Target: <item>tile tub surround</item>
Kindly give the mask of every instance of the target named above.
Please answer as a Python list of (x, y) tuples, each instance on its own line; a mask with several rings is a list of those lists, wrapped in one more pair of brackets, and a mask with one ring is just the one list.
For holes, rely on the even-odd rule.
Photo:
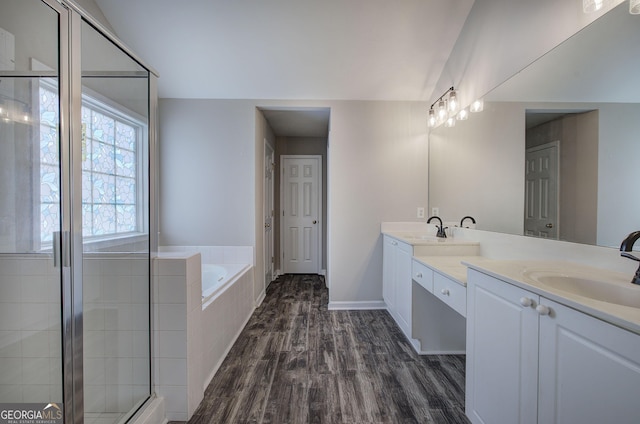
[[(214, 300), (204, 307), (202, 303), (201, 274), (202, 254), (186, 250), (164, 251), (155, 260), (155, 354), (154, 369), (157, 395), (164, 397), (166, 416), (169, 420), (188, 420), (202, 399), (206, 387), (254, 310), (252, 295), (253, 285), (253, 271), (249, 268), (233, 282)], [(244, 258), (238, 255), (239, 260)]]
[(175, 252), (185, 252), (200, 253), (202, 263), (207, 264), (221, 264), (240, 263), (254, 265), (254, 254), (252, 246), (160, 246), (158, 251), (162, 253)]

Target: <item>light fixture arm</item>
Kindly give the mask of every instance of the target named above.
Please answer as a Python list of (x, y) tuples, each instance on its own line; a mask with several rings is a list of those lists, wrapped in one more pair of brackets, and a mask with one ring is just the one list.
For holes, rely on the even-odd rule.
[(432, 108), (439, 102), (443, 100), (445, 96), (450, 93), (455, 91), (454, 87), (452, 86), (443, 93), (436, 101), (431, 104), (430, 109), (434, 109)]

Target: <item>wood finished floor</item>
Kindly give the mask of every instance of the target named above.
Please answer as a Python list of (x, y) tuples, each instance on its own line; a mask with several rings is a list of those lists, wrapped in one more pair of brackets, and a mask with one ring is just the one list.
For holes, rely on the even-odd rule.
[(328, 294), (323, 278), (313, 275), (285, 275), (270, 284), (265, 301), (255, 312), (205, 392), (205, 397), (188, 424), (252, 423), (469, 423), (464, 414), (464, 356), (420, 356), (416, 354), (387, 311), (331, 311), (327, 309)]

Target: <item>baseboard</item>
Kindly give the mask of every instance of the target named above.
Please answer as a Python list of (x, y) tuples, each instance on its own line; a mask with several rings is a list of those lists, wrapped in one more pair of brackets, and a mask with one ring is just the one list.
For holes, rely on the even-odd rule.
[(417, 353), (420, 355), (428, 356), (429, 355), (465, 355), (467, 351), (463, 350), (445, 350), (443, 351), (418, 351)]
[(371, 310), (386, 309), (386, 305), (384, 301), (357, 301), (353, 302), (345, 301), (330, 301), (328, 305), (328, 310)]
[(262, 303), (266, 297), (266, 290), (263, 290), (260, 294), (258, 300), (256, 300), (255, 304), (254, 309), (258, 308)]

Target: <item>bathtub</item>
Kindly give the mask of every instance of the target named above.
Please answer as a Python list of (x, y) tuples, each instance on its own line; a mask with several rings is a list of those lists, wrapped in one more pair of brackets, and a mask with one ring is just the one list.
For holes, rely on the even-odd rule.
[(207, 303), (219, 295), (242, 274), (249, 268), (249, 264), (202, 264), (202, 300), (203, 304)]

